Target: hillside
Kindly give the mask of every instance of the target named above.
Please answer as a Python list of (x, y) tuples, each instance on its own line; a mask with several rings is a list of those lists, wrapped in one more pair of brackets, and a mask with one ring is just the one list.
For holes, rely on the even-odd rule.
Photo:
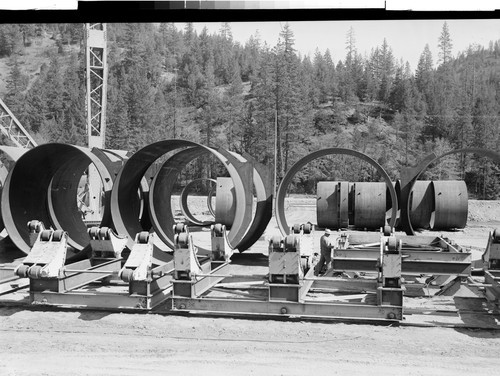
[[(273, 164), (276, 144), (278, 180), (301, 157), (314, 150), (327, 147), (346, 147), (364, 152), (379, 162), (393, 178), (398, 177), (403, 166), (413, 165), (430, 152), (440, 154), (456, 148), (471, 147), (497, 150), (500, 145), (500, 46), (499, 41), (493, 41), (486, 47), (475, 45), (457, 55), (433, 57), (428, 48), (424, 49), (415, 72), (411, 71), (408, 64), (395, 58), (386, 40), (374, 47), (370, 56), (361, 57), (356, 51), (354, 39), (348, 39), (346, 57), (335, 62), (329, 52), (302, 57), (294, 50), (294, 32), (286, 23), (275, 46), (266, 46), (256, 34), (243, 44), (232, 39), (230, 23), (223, 23), (218, 34), (196, 33), (190, 23), (181, 32), (172, 24), (108, 24), (108, 71), (107, 148), (134, 150), (159, 139), (183, 138), (240, 152), (246, 151), (265, 165)], [(0, 25), (0, 95), (22, 123), (40, 143), (52, 141), (85, 145), (85, 73), (84, 54), (79, 53), (83, 38), (83, 26), (75, 24)], [(431, 179), (465, 179), (473, 198), (497, 199), (499, 194), (500, 165), (470, 154), (465, 157), (457, 155), (428, 170), (424, 177)], [(334, 177), (353, 180), (377, 179), (373, 171), (354, 160), (337, 157), (314, 163), (298, 175), (292, 189), (297, 192), (313, 193), (316, 180)], [(224, 169), (213, 160), (194, 164), (187, 174), (216, 175)], [(444, 23), (441, 39), (429, 43), (451, 44), (452, 39)]]

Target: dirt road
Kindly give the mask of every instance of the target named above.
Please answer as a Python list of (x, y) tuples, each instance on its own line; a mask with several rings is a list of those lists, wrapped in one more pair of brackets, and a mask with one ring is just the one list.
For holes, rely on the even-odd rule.
[(439, 328), (391, 327), (340, 323), (288, 322), (265, 320), (242, 320), (238, 319), (126, 314), (111, 314), (103, 312), (33, 311), (14, 308), (0, 308), (0, 375), (164, 375), (168, 374), (201, 375), (307, 375), (315, 374), (352, 375), (364, 374), (377, 375), (476, 375), (497, 374), (500, 364), (500, 331), (477, 331)]
[[(358, 324), (192, 317), (81, 311), (61, 311), (0, 307), (0, 376), (47, 375), (164, 375), (168, 374), (197, 375), (419, 375), (495, 375), (500, 367), (500, 330), (478, 330), (397, 326), (393, 327)], [(484, 247), (489, 229), (499, 219), (497, 210), (485, 211), (482, 206), (471, 213), (486, 224), (473, 223), (467, 229), (448, 234), (464, 245)], [(301, 204), (296, 220), (315, 216), (315, 209), (311, 199)], [(260, 242), (278, 231), (274, 219)], [(490, 218), (484, 213), (492, 213)]]

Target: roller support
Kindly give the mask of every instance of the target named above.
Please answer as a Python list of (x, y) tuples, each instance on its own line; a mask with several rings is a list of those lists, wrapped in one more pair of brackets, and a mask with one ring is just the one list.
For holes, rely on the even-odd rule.
[(226, 227), (221, 224), (215, 224), (211, 226), (211, 261), (221, 261), (228, 262), (233, 252), (228, 241), (226, 231)]
[(299, 240), (300, 234), (289, 234), (282, 239), (274, 238), (271, 239), (269, 245), (269, 283), (298, 284), (303, 275), (303, 271), (301, 265), (300, 242)]
[(132, 281), (151, 281), (151, 275), (153, 251), (154, 235), (144, 231), (136, 234), (135, 241), (130, 254), (119, 274), (119, 278), (128, 283)]
[(174, 228), (175, 233), (174, 240), (175, 244), (174, 257), (174, 278), (177, 280), (193, 280), (197, 274), (202, 274), (202, 269), (197, 257), (195, 247), (192, 240), (192, 237), (187, 226), (180, 228), (177, 224)]
[(111, 229), (107, 227), (91, 227), (88, 231), (92, 253), (91, 254), (91, 259), (99, 259), (120, 258), (122, 253), (126, 246), (128, 240), (125, 236), (121, 236), (117, 234)]
[(61, 230), (45, 230), (39, 221), (31, 221), (28, 223), (29, 231), (34, 230), (40, 232), (34, 232), (38, 235), (30, 252), (14, 272), (17, 275), (22, 278), (38, 279), (43, 278), (58, 278), (66, 260), (66, 255), (68, 239), (67, 233)]

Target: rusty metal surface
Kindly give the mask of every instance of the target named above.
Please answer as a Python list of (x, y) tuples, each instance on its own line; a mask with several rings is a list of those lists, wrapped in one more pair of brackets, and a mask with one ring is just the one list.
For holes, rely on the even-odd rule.
[(81, 250), (89, 244), (86, 227), (77, 208), (76, 194), (80, 178), (90, 163), (95, 165), (100, 175), (104, 189), (104, 210), (101, 225), (109, 226), (111, 218), (108, 203), (112, 185), (112, 178), (105, 165), (88, 149), (71, 145), (50, 143), (42, 145), (28, 151), (20, 157), (16, 164), (7, 177), (2, 194), (2, 216), (7, 232), (16, 246), (24, 253), (29, 253), (29, 237), (27, 225), (28, 221), (35, 219), (42, 221), (47, 227), (52, 226), (56, 229), (63, 229), (69, 233), (68, 243), (77, 250)]
[[(297, 172), (308, 163), (316, 159), (330, 155), (334, 155), (338, 154), (354, 156), (372, 165), (379, 173), (383, 178), (390, 193), (391, 200), (393, 203), (397, 203), (397, 198), (395, 189), (389, 176), (385, 170), (374, 160), (365, 154), (360, 152), (349, 149), (337, 148), (327, 148), (312, 153), (304, 157), (294, 164), (286, 174), (279, 186), (276, 198), (275, 210), (276, 218), (281, 234), (288, 235), (290, 230), (285, 217), (285, 207), (284, 202), (287, 190)], [(394, 227), (397, 218), (398, 204), (392, 206), (389, 226)]]

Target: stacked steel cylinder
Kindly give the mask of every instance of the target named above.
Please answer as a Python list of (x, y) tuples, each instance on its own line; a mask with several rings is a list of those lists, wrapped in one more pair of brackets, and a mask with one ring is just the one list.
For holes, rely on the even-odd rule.
[[(392, 205), (389, 193), (385, 183), (381, 182), (340, 182), (325, 181), (317, 183), (317, 223), (319, 227), (335, 229), (346, 228), (351, 225), (357, 228), (376, 229), (387, 225)], [(464, 228), (467, 222), (468, 206), (468, 195), (465, 181), (416, 181), (410, 196), (410, 220), (414, 229), (424, 229), (439, 230)], [(400, 203), (400, 181), (394, 184)], [(399, 222), (395, 222), (398, 228)]]

